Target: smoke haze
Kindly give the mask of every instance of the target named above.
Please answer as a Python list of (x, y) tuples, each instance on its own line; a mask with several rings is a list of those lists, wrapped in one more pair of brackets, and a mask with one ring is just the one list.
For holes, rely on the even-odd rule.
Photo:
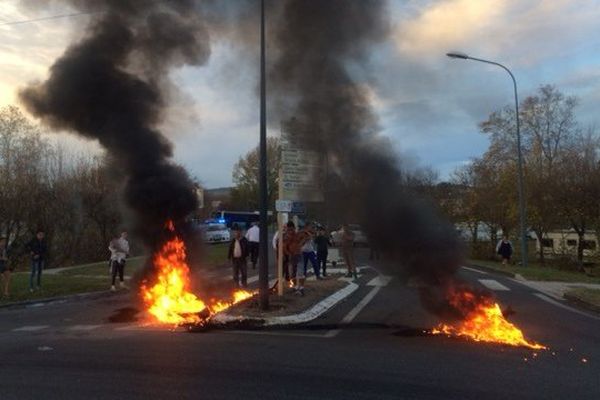
[(371, 241), (386, 259), (388, 273), (416, 278), (420, 282), (423, 304), (429, 311), (446, 318), (459, 318), (461, 313), (449, 304), (446, 297), (456, 286), (455, 274), (463, 259), (462, 245), (452, 225), (435, 214), (433, 208), (401, 185), (402, 173), (389, 141), (378, 135), (377, 119), (371, 107), (368, 94), (364, 84), (364, 72), (361, 68), (367, 65), (372, 49), (388, 37), (387, 3), (380, 0), (357, 1), (333, 0), (322, 2), (288, 0), (284, 2), (282, 17), (274, 23), (275, 59), (270, 69), (267, 91), (271, 94), (271, 111), (285, 123), (292, 121), (297, 125), (307, 147), (324, 153), (334, 174), (328, 178), (326, 200), (334, 203), (337, 214), (334, 218), (348, 223), (360, 222)]
[(115, 175), (115, 185), (124, 180), (124, 200), (133, 213), (135, 231), (151, 249), (155, 249), (165, 222), (171, 218), (177, 226), (197, 205), (193, 185), (185, 170), (173, 163), (171, 145), (157, 127), (163, 119), (166, 105), (164, 89), (170, 86), (168, 72), (170, 68), (186, 65), (202, 65), (208, 60), (210, 53), (208, 32), (192, 0), (153, 1), (87, 0), (69, 0), (69, 4), (82, 11), (104, 11), (92, 14), (82, 39), (71, 45), (52, 67), (47, 81), (29, 86), (21, 91), (20, 96), (27, 109), (51, 127), (74, 132), (88, 138), (97, 140), (106, 150), (120, 176)]

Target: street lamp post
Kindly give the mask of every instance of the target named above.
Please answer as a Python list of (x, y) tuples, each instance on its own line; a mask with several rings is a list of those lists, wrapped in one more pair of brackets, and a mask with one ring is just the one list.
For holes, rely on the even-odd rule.
[(260, 199), (260, 203), (259, 258), (259, 301), (261, 309), (266, 310), (269, 306), (268, 267), (268, 226), (267, 217), (268, 203), (267, 180), (267, 156), (266, 123), (266, 88), (265, 65), (265, 13), (264, 0), (261, 0), (260, 43), (260, 142), (259, 146), (260, 150), (260, 172), (259, 177)]
[(524, 195), (523, 161), (521, 145), (520, 125), (519, 116), (519, 108), (516, 79), (510, 70), (505, 66), (499, 63), (493, 61), (472, 57), (466, 54), (459, 52), (451, 52), (446, 54), (449, 58), (477, 61), (497, 66), (505, 70), (510, 76), (513, 82), (515, 103), (516, 115), (517, 150), (518, 158), (518, 188), (519, 202), (520, 224), (522, 259), (522, 263), (523, 267), (527, 267), (528, 263), (527, 240), (526, 223), (526, 211)]

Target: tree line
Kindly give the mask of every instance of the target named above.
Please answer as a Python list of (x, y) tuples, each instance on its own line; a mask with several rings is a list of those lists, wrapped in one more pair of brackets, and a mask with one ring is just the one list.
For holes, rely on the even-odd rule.
[[(564, 94), (552, 85), (544, 85), (520, 103), (519, 117), (521, 125), (525, 196), (527, 208), (527, 226), (540, 243), (553, 230), (571, 229), (578, 235), (577, 260), (582, 262), (586, 243), (585, 234), (595, 232), (597, 238), (600, 231), (600, 141), (593, 127), (582, 127), (574, 115), (579, 99)], [(499, 230), (517, 238), (519, 213), (517, 185), (517, 154), (516, 121), (514, 108), (508, 106), (490, 114), (488, 118), (479, 125), (481, 132), (490, 136), (490, 146), (483, 155), (455, 171), (452, 181), (440, 205), (450, 218), (467, 226), (473, 243), (478, 243), (478, 229), (485, 226), (489, 232), (494, 247)], [(538, 259), (545, 263), (544, 246), (539, 246)]]
[(8, 238), (11, 260), (14, 265), (25, 264), (29, 258), (24, 246), (39, 229), (46, 232), (49, 250), (49, 266), (62, 266), (96, 261), (107, 257), (107, 243), (122, 225), (119, 196), (119, 182), (115, 181), (104, 158), (69, 154), (61, 143), (48, 140), (37, 125), (33, 123), (15, 106), (7, 106), (0, 109), (0, 234)]

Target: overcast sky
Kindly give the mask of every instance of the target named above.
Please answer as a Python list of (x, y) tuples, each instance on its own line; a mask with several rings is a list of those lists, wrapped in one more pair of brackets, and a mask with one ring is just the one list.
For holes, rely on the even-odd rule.
[[(475, 62), (449, 59), (443, 55), (450, 50), (459, 50), (477, 57), (495, 60), (510, 67), (517, 78), (521, 99), (531, 94), (542, 84), (553, 83), (565, 94), (579, 96), (578, 118), (584, 126), (597, 125), (600, 121), (596, 110), (600, 101), (600, 0), (391, 0), (390, 8), (393, 30), (388, 42), (375, 50), (368, 68), (372, 77), (369, 86), (373, 105), (379, 115), (382, 134), (389, 136), (402, 157), (437, 170), (445, 180), (455, 168), (482, 154), (489, 142), (476, 126), (492, 111), (512, 102), (512, 87), (508, 75), (501, 69)], [(231, 185), (231, 167), (240, 156), (258, 143), (258, 104), (255, 93), (258, 68), (252, 67), (257, 58), (243, 58), (231, 43), (219, 37), (213, 37), (211, 58), (206, 66), (174, 71), (172, 77), (181, 89), (181, 94), (172, 105), (163, 131), (175, 144), (176, 161), (184, 165), (209, 188)], [(88, 17), (83, 16), (13, 25), (2, 25), (3, 22), (16, 21), (72, 12), (60, 4), (42, 9), (18, 6), (26, 0), (0, 0), (0, 106), (17, 103), (17, 90), (31, 81), (45, 79), (49, 67), (71, 41), (79, 38)], [(92, 151), (96, 145), (77, 141), (74, 146)], [(279, 134), (275, 128), (270, 135)]]

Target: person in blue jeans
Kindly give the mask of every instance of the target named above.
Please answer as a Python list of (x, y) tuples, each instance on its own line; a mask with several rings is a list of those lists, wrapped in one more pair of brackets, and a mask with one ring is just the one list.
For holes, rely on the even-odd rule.
[(34, 279), (37, 274), (36, 289), (39, 290), (41, 286), (41, 277), (47, 255), (47, 246), (44, 237), (44, 232), (39, 229), (35, 236), (26, 246), (27, 250), (30, 252), (32, 264), (31, 262), (30, 288), (30, 292), (34, 292)]
[(319, 267), (316, 256), (313, 239), (314, 239), (314, 232), (311, 224), (307, 224), (301, 232), (303, 245), (302, 247), (303, 263), (304, 276), (308, 275), (307, 274), (307, 264), (310, 259), (316, 279), (322, 279), (320, 275)]

